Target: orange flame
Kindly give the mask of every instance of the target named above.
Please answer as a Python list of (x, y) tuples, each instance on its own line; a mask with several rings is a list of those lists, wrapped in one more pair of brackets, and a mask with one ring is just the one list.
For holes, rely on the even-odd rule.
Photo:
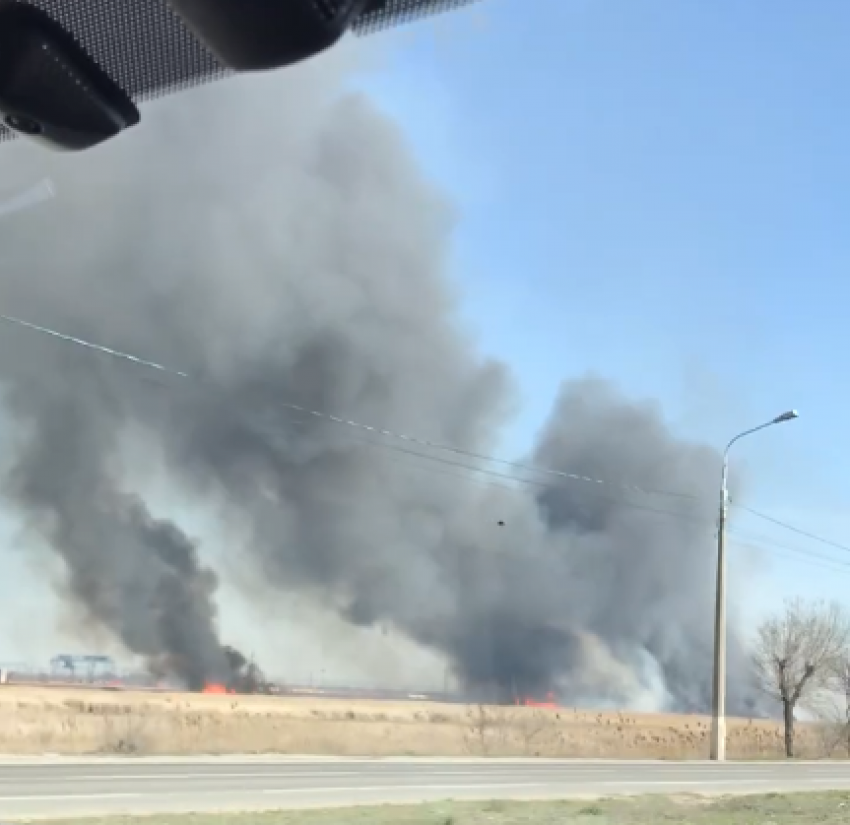
[(228, 689), (225, 685), (217, 683), (209, 683), (204, 686), (201, 692), (205, 694), (226, 695), (235, 693), (234, 689)]
[(556, 701), (554, 694), (550, 692), (551, 693), (547, 693), (545, 701), (537, 701), (531, 697), (523, 697), (516, 700), (516, 704), (528, 707), (554, 709), (560, 707)]

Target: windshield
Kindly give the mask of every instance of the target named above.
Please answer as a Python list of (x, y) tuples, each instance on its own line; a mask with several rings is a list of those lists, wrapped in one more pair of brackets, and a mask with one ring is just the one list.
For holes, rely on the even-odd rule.
[[(788, 722), (788, 697), (764, 675), (773, 665), (763, 623), (789, 598), (842, 600), (850, 536), (842, 501), (840, 379), (843, 302), (846, 37), (850, 11), (842, 4), (665, 4), (588, 2), (488, 0), (370, 38), (347, 37), (318, 56), (277, 71), (226, 77), (139, 102), (141, 123), (86, 152), (57, 153), (24, 138), (0, 143), (0, 465), (3, 495), (0, 517), (0, 672), (27, 681), (80, 681), (201, 692), (359, 696), (578, 713), (618, 731), (636, 713), (738, 716), (775, 732)], [(654, 724), (681, 732), (634, 747), (647, 756), (708, 756), (709, 730), (672, 716)], [(719, 532), (728, 563), (728, 610), (716, 618)], [(796, 745), (767, 732), (742, 748), (750, 757)], [(501, 755), (535, 755), (544, 738), (528, 728)], [(721, 487), (724, 444), (766, 421), (770, 429), (733, 447)], [(452, 744), (453, 751), (500, 756), (495, 732), (485, 746)], [(464, 726), (481, 731), (501, 725), (474, 709)], [(576, 755), (625, 756), (603, 742)], [(540, 755), (570, 756), (554, 737)], [(797, 746), (820, 749), (806, 727)]]

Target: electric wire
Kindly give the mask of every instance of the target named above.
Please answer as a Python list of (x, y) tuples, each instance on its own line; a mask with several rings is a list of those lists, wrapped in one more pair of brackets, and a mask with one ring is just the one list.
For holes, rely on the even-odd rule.
[[(277, 401), (276, 406), (298, 412), (325, 421), (378, 435), (387, 438), (401, 440), (439, 451), (500, 465), (527, 472), (532, 472), (589, 484), (623, 489), (648, 495), (656, 495), (687, 499), (697, 499), (694, 494), (678, 491), (651, 489), (623, 482), (617, 482), (594, 478), (581, 474), (530, 465), (511, 460), (475, 452), (331, 414), (292, 403)], [(128, 353), (54, 330), (11, 315), (0, 314), (0, 321), (77, 346), (163, 373), (170, 374), (182, 379), (200, 383), (200, 379), (184, 371)]]
[(843, 568), (850, 568), (850, 560), (838, 558), (821, 553), (814, 550), (778, 542), (770, 536), (756, 535), (743, 531), (738, 528), (728, 528), (727, 532), (731, 535), (744, 540), (759, 549), (771, 552), (775, 549), (802, 556), (822, 562), (836, 565)]
[[(517, 492), (522, 485), (543, 489), (559, 489), (566, 481), (578, 481), (589, 486), (581, 489), (583, 493), (639, 510), (681, 520), (702, 523), (706, 521), (691, 514), (676, 512), (590, 491), (590, 485), (650, 495), (667, 496), (696, 502), (700, 499), (695, 495), (679, 491), (660, 490), (631, 484), (597, 479), (581, 474), (541, 467), (462, 449), (385, 428), (367, 424), (296, 404), (277, 401), (276, 406), (308, 416), (313, 420), (285, 422), (297, 425), (324, 422), (342, 426), (387, 439), (403, 440), (409, 444), (478, 461), (497, 464), (527, 473), (538, 473), (558, 481), (545, 481), (472, 465), (464, 462), (407, 448), (384, 441), (350, 435), (365, 445), (386, 450), (413, 458), (463, 470), (476, 476), (450, 472), (432, 467), (415, 467), (468, 481), (477, 482)], [(83, 339), (6, 314), (0, 314), (0, 320), (8, 324), (148, 369), (200, 385), (205, 382), (185, 371)], [(828, 539), (743, 505), (730, 503), (734, 507), (809, 539), (849, 553), (850, 547)], [(780, 545), (769, 539), (776, 548), (807, 556), (813, 561), (844, 565), (842, 561), (803, 550)], [(730, 529), (731, 534), (740, 534), (736, 529)]]
[[(406, 464), (408, 468), (449, 476), (465, 481), (503, 489), (516, 493), (522, 490), (521, 485), (526, 485), (543, 491), (550, 490), (554, 491), (566, 489), (566, 482), (561, 480), (551, 481), (523, 477), (471, 465), (436, 455), (431, 455), (392, 444), (350, 434), (347, 436), (362, 445), (438, 464), (469, 471), (487, 477), (473, 476), (420, 465), (413, 462)], [(570, 486), (570, 494), (576, 493), (645, 512), (655, 513), (676, 519), (704, 524), (706, 520), (697, 518), (691, 514), (677, 512), (627, 500), (623, 498), (614, 498), (589, 487), (580, 487)], [(297, 421), (289, 421), (290, 424), (307, 425), (312, 422)], [(699, 499), (693, 499), (694, 504)]]
[(803, 529), (744, 505), (733, 504), (739, 509), (789, 531), (830, 547), (846, 552), (850, 553), (850, 546), (823, 537), (810, 531)]

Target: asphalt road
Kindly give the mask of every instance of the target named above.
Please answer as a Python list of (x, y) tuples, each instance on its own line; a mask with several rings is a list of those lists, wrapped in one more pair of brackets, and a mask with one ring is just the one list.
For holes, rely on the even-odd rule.
[(850, 789), (850, 763), (679, 763), (537, 760), (375, 760), (231, 757), (199, 759), (145, 759), (39, 760), (11, 759), (0, 762), (0, 820), (133, 813), (247, 810), (462, 799), (506, 799), (553, 798), (649, 793), (704, 793), (711, 794), (840, 789)]

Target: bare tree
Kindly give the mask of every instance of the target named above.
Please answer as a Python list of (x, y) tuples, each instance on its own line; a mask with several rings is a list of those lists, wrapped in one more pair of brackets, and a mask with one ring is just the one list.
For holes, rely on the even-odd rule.
[(838, 603), (808, 602), (798, 599), (786, 601), (783, 612), (768, 619), (758, 629), (754, 658), (755, 667), (763, 692), (781, 704), (783, 711), (786, 757), (794, 757), (795, 709), (806, 704), (827, 688), (850, 642), (850, 621), (847, 614)]

